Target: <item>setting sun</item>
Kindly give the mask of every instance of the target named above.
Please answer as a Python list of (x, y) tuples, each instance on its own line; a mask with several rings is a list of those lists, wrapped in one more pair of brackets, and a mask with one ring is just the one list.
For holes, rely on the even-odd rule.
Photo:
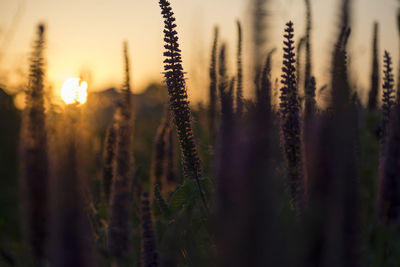
[(87, 83), (84, 81), (82, 81), (78, 78), (68, 78), (64, 83), (61, 89), (61, 97), (66, 104), (78, 103), (82, 104), (86, 102), (87, 98)]

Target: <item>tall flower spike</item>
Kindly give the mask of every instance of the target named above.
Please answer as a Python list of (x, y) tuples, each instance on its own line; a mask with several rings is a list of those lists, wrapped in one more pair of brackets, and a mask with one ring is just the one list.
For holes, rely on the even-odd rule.
[(267, 11), (269, 0), (251, 0), (252, 10), (252, 31), (253, 55), (254, 72), (255, 78), (261, 71), (262, 66), (263, 62), (265, 45), (267, 41), (267, 36), (266, 32), (267, 26), (267, 18), (268, 14)]
[(237, 188), (237, 168), (235, 158), (235, 152), (240, 151), (241, 154), (243, 151), (238, 149), (236, 135), (236, 123), (247, 121), (247, 113), (243, 115), (243, 119), (246, 115), (246, 120), (235, 120), (235, 113), (233, 107), (234, 101), (233, 97), (235, 78), (231, 78), (229, 89), (224, 86), (224, 90), (220, 92), (221, 112), (221, 118), (217, 138), (213, 168), (215, 177), (216, 199), (216, 214), (215, 220), (219, 222), (216, 229), (215, 241), (219, 255), (220, 266), (232, 266), (229, 262), (235, 262), (235, 257), (228, 256), (235, 246), (235, 242), (230, 242), (227, 240), (241, 240), (236, 238), (226, 238), (228, 232), (229, 237), (238, 232), (243, 233), (232, 225), (239, 225), (234, 223), (233, 224), (231, 219), (240, 209), (235, 200), (240, 197), (242, 192)]
[(221, 99), (223, 94), (224, 94), (228, 87), (228, 79), (227, 75), (226, 56), (226, 44), (222, 44), (220, 49), (219, 60), (219, 66), (218, 70), (219, 78), (219, 93), (221, 97)]
[[(315, 213), (317, 220), (312, 225), (321, 225), (319, 236), (323, 236), (324, 251), (320, 251), (321, 245), (317, 249), (321, 256), (316, 265), (331, 266), (359, 266), (358, 260), (357, 245), (359, 224), (358, 189), (359, 188), (356, 164), (356, 140), (355, 113), (356, 109), (352, 106), (350, 97), (352, 93), (349, 81), (346, 60), (346, 45), (348, 40), (351, 15), (350, 8), (352, 0), (342, 0), (341, 16), (339, 26), (340, 31), (332, 53), (331, 80), (331, 104), (330, 111), (322, 114), (314, 125), (317, 132), (312, 143), (319, 142), (315, 147), (311, 146), (307, 160), (314, 165), (308, 169), (310, 198), (308, 204), (311, 209), (316, 208)], [(321, 243), (321, 238), (313, 242)]]
[(339, 29), (340, 34), (338, 36), (334, 49), (333, 53), (332, 70), (332, 81), (331, 85), (332, 91), (331, 95), (332, 107), (338, 111), (342, 111), (346, 109), (350, 101), (350, 97), (351, 93), (348, 77), (347, 68), (347, 61), (346, 48), (349, 37), (351, 32), (350, 28), (351, 16), (351, 9), (353, 0), (341, 0), (341, 6)]
[(394, 97), (395, 99), (394, 90), (394, 82), (393, 75), (392, 60), (390, 54), (385, 50), (384, 57), (384, 77), (382, 101), (382, 113), (381, 132), (381, 143), (384, 144), (386, 140), (387, 131), (390, 120), (392, 109), (395, 102)]
[(111, 185), (113, 180), (114, 170), (115, 151), (116, 137), (116, 131), (115, 126), (113, 121), (109, 127), (108, 127), (105, 140), (104, 141), (104, 149), (103, 156), (104, 160), (103, 167), (103, 173), (102, 188), (104, 200), (108, 203), (110, 198)]
[(130, 81), (130, 62), (128, 50), (128, 43), (124, 41), (123, 46), (123, 51), (125, 67), (124, 76), (125, 74), (124, 80), (123, 87), (122, 85), (123, 107), (123, 111), (122, 115), (128, 120), (130, 120), (132, 114), (131, 113), (132, 106), (131, 95), (132, 95)]
[(313, 153), (315, 153), (313, 150), (313, 143), (315, 139), (316, 130), (314, 129), (316, 124), (316, 118), (315, 114), (317, 110), (317, 106), (315, 98), (316, 86), (315, 76), (312, 76), (308, 85), (308, 95), (309, 97), (308, 102), (305, 106), (304, 111), (303, 130), (302, 134), (303, 150), (303, 162), (305, 163), (304, 176), (304, 194), (307, 202), (308, 200), (308, 191), (309, 187), (310, 173), (312, 173), (313, 164), (314, 164), (311, 160)]
[(209, 73), (210, 80), (209, 95), (210, 99), (208, 100), (210, 101), (209, 105), (209, 122), (210, 136), (214, 136), (215, 132), (216, 122), (217, 100), (217, 58), (218, 38), (219, 32), (218, 27), (215, 27), (214, 32), (214, 38), (211, 55), (211, 59)]
[(296, 61), (294, 51), (294, 43), (293, 39), (294, 35), (293, 22), (286, 23), (284, 47), (283, 64), (282, 70), (283, 72), (281, 82), (283, 86), (281, 89), (280, 103), (281, 123), (281, 127), (283, 142), (283, 147), (288, 170), (289, 182), (289, 190), (292, 201), (296, 207), (297, 213), (301, 213), (303, 182), (300, 133), (300, 118), (299, 120), (300, 104), (298, 98), (298, 91), (296, 85), (295, 69), (294, 65)]
[[(400, 142), (399, 138), (400, 134), (400, 83), (398, 80), (397, 99), (395, 104), (393, 98), (393, 77), (391, 63), (391, 58), (388, 52), (385, 50), (384, 71), (383, 98), (384, 101), (382, 107), (382, 142), (380, 162), (381, 164), (381, 170), (379, 180), (378, 209), (378, 215), (381, 222), (385, 224), (398, 223), (400, 216), (400, 197), (399, 170), (400, 162), (399, 158), (400, 150)], [(399, 8), (397, 20), (399, 33), (400, 33), (400, 10)], [(400, 71), (399, 73), (399, 80), (400, 78)]]
[(398, 223), (400, 218), (400, 180), (399, 171), (400, 163), (400, 142), (399, 138), (400, 134), (400, 112), (397, 110), (391, 123), (390, 124), (390, 130), (388, 133), (387, 145), (385, 147), (384, 155), (381, 159), (382, 169), (380, 176), (379, 183), (378, 208), (378, 214), (380, 221), (384, 224)]
[(26, 106), (24, 111), (21, 132), (21, 189), (23, 200), (23, 207), (26, 225), (25, 225), (27, 237), (29, 253), (37, 264), (42, 264), (45, 257), (45, 248), (48, 237), (48, 193), (49, 179), (48, 162), (47, 135), (45, 122), (46, 118), (44, 110), (44, 62), (43, 53), (45, 41), (44, 37), (45, 27), (41, 23), (38, 27), (37, 38), (34, 44), (33, 51), (30, 60), (30, 71), (28, 87), (26, 93)]
[(372, 58), (372, 65), (371, 82), (371, 86), (369, 94), (368, 105), (368, 109), (372, 111), (376, 109), (379, 90), (379, 66), (378, 45), (378, 23), (375, 22), (374, 27), (373, 43)]
[(142, 244), (141, 249), (141, 267), (158, 267), (158, 254), (156, 244), (156, 237), (154, 231), (151, 212), (150, 206), (149, 195), (146, 191), (142, 194), (141, 205), (141, 239)]
[(260, 89), (257, 93), (257, 100), (259, 107), (269, 112), (271, 109), (271, 93), (272, 89), (271, 78), (271, 74), (272, 56), (276, 50), (275, 48), (268, 52), (265, 63), (263, 69), (261, 79)]
[(162, 121), (157, 130), (156, 136), (154, 140), (154, 144), (153, 151), (151, 167), (151, 180), (152, 186), (159, 185), (161, 192), (165, 191), (162, 177), (165, 175), (166, 147), (166, 140), (168, 135), (170, 131), (170, 125), (168, 113), (169, 112), (166, 108), (164, 112), (164, 117)]
[(297, 84), (300, 85), (301, 85), (302, 77), (302, 70), (301, 61), (303, 48), (306, 40), (306, 37), (303, 36), (298, 42), (297, 48), (297, 52), (296, 71)]
[(350, 28), (344, 27), (341, 30), (334, 48), (332, 66), (332, 83), (331, 104), (337, 111), (345, 109), (350, 102), (350, 87), (348, 79), (347, 66), (347, 55), (346, 48), (349, 37), (351, 32)]
[(312, 21), (311, 4), (310, 0), (305, 0), (306, 7), (307, 13), (305, 43), (306, 52), (305, 57), (305, 76), (304, 80), (305, 98), (305, 111), (306, 109), (305, 116), (307, 117), (313, 114), (315, 110), (315, 79), (314, 82), (314, 88), (311, 80), (312, 78), (312, 60), (311, 41)]
[[(399, 37), (400, 37), (400, 7), (397, 12), (397, 25)], [(398, 74), (397, 90), (398, 97), (399, 95), (400, 97), (400, 69), (399, 67)]]
[(237, 24), (238, 39), (237, 48), (237, 76), (236, 97), (236, 112), (240, 117), (243, 112), (243, 76), (242, 55), (242, 29), (240, 21), (238, 19)]
[[(400, 159), (400, 96), (398, 91), (397, 101), (394, 105), (391, 113), (390, 120), (387, 126), (387, 136), (385, 142), (387, 143), (382, 147), (381, 166), (381, 170), (379, 180), (378, 209), (378, 215), (381, 222), (385, 224), (398, 223), (400, 219), (400, 175), (399, 175)], [(392, 82), (390, 77), (386, 77), (388, 73), (385, 73), (385, 80), (388, 85)]]
[[(80, 167), (79, 140), (79, 123), (73, 122), (77, 120), (72, 116), (66, 121), (68, 126), (63, 132), (63, 138), (57, 151), (57, 155), (58, 159), (55, 165), (55, 175), (53, 184), (51, 191), (53, 196), (52, 203), (54, 203), (52, 226), (52, 242), (50, 248), (51, 262), (51, 266), (63, 267), (76, 266), (96, 266), (93, 255), (93, 247), (92, 247), (94, 236), (91, 230), (88, 212), (89, 205), (85, 199), (85, 183), (86, 179), (81, 174), (82, 164)], [(69, 106), (68, 115), (75, 114), (79, 114), (75, 106)]]
[(314, 76), (313, 75), (310, 79), (309, 83), (307, 85), (307, 97), (305, 109), (305, 117), (310, 118), (317, 110), (317, 104), (315, 99), (316, 93), (316, 81)]
[(195, 180), (198, 186), (201, 198), (205, 209), (208, 210), (205, 195), (201, 187), (200, 180), (202, 174), (202, 170), (199, 157), (192, 130), (191, 119), (191, 112), (189, 106), (188, 97), (185, 82), (181, 56), (181, 51), (179, 47), (175, 21), (174, 14), (171, 9), (169, 1), (165, 0), (160, 0), (159, 2), (164, 20), (165, 50), (164, 55), (165, 57), (164, 64), (166, 84), (168, 89), (170, 108), (173, 114), (182, 153), (183, 164), (185, 176)]
[(110, 211), (108, 220), (107, 245), (110, 254), (114, 257), (117, 262), (121, 261), (128, 251), (130, 243), (130, 232), (131, 228), (130, 224), (132, 195), (131, 191), (132, 185), (132, 173), (131, 169), (132, 165), (131, 155), (132, 127), (131, 116), (132, 118), (129, 63), (126, 44), (124, 44), (125, 73), (126, 77), (123, 85), (122, 96), (122, 102), (117, 110), (117, 136), (115, 166), (115, 175), (113, 180), (110, 201)]

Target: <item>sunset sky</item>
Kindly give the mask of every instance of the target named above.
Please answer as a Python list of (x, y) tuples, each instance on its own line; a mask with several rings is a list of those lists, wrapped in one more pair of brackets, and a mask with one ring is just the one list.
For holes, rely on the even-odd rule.
[[(0, 83), (10, 88), (21, 82), (28, 69), (27, 59), (35, 33), (35, 27), (39, 21), (47, 24), (47, 80), (58, 94), (64, 81), (70, 77), (78, 77), (82, 73), (87, 76), (91, 74), (88, 80), (89, 90), (101, 90), (112, 86), (118, 87), (123, 79), (122, 64), (122, 42), (127, 39), (130, 49), (134, 91), (139, 92), (152, 81), (161, 81), (162, 73), (163, 25), (157, 0), (0, 0)], [(250, 41), (247, 23), (249, 10), (247, 0), (170, 0), (176, 15), (185, 70), (188, 74), (189, 93), (192, 99), (206, 99), (207, 93), (209, 56), (214, 25), (219, 25), (221, 30), (221, 39), (228, 43), (231, 64), (229, 73), (234, 74), (234, 56), (236, 44), (236, 31), (235, 20), (239, 19), (243, 22), (246, 42)], [(364, 96), (369, 83), (371, 44), (373, 22), (377, 20), (380, 24), (380, 52), (386, 49), (392, 53), (397, 68), (399, 44), (396, 23), (396, 14), (399, 3), (395, 0), (354, 0), (354, 21), (351, 38), (350, 61), (353, 70), (352, 75), (362, 96)], [(314, 20), (313, 42), (314, 50), (314, 69), (319, 87), (326, 83), (330, 60), (330, 53), (336, 27), (339, 0), (312, 0)], [(270, 47), (280, 48), (274, 59), (275, 72), (279, 70), (281, 65), (280, 50), (284, 25), (289, 20), (294, 20), (296, 40), (304, 33), (304, 0), (271, 0), (270, 13)], [(249, 60), (245, 57), (245, 64), (249, 64)]]

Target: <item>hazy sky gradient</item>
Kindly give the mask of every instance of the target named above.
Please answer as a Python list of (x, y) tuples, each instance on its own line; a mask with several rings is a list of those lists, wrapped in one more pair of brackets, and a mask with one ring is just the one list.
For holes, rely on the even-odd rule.
[[(81, 72), (89, 72), (93, 75), (88, 84), (91, 90), (100, 90), (112, 86), (118, 87), (121, 83), (123, 75), (122, 58), (122, 41), (128, 40), (130, 48), (134, 91), (140, 91), (151, 81), (161, 81), (162, 75), (163, 25), (157, 0), (0, 0), (0, 48), (4, 55), (0, 62), (0, 81), (10, 87), (19, 79), (19, 73), (26, 73), (28, 68), (27, 56), (30, 50), (37, 23), (43, 20), (47, 25), (47, 79), (58, 93), (64, 80), (69, 77), (79, 76)], [(231, 66), (230, 71), (234, 75), (234, 56), (236, 45), (236, 30), (235, 21), (238, 17), (245, 24), (248, 17), (248, 0), (170, 0), (176, 16), (185, 69), (192, 99), (206, 99), (208, 87), (208, 66), (212, 35), (214, 25), (220, 26), (222, 40), (228, 42)], [(396, 23), (396, 15), (398, 4), (397, 0), (354, 0), (354, 22), (351, 39), (350, 62), (354, 70), (352, 74), (361, 95), (365, 95), (369, 85), (371, 44), (373, 21), (378, 20), (380, 24), (380, 54), (386, 48), (392, 53), (397, 68), (399, 44)], [(332, 46), (336, 29), (339, 0), (312, 0), (314, 20), (313, 42), (314, 52), (314, 69), (319, 86), (327, 82)], [(289, 20), (294, 20), (296, 41), (304, 33), (304, 0), (271, 0), (270, 13), (270, 46), (279, 48), (274, 58), (275, 78), (279, 75), (283, 25)], [(18, 7), (23, 6), (13, 35), (8, 35), (9, 42), (4, 41)], [(245, 39), (247, 43), (250, 39), (248, 27), (244, 25)], [(249, 58), (245, 57), (245, 64), (249, 64)]]

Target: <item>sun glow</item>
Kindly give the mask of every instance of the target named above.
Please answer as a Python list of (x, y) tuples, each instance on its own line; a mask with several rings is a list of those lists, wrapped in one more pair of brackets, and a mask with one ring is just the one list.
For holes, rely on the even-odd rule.
[(87, 83), (84, 81), (82, 81), (78, 78), (68, 78), (64, 83), (61, 89), (61, 97), (66, 104), (70, 104), (75, 103), (83, 104), (86, 102), (87, 98)]

